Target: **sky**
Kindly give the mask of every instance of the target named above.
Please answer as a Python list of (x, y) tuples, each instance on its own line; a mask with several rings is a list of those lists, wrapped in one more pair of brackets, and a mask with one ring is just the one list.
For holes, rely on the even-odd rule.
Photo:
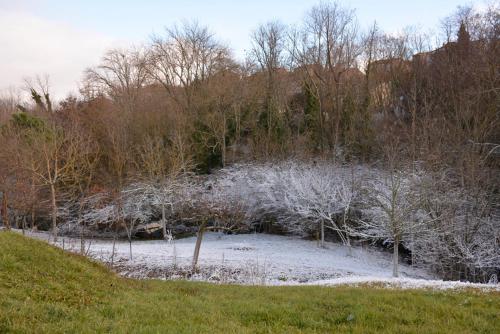
[[(250, 1), (222, 0), (76, 0), (0, 0), (0, 93), (21, 87), (25, 78), (49, 75), (52, 93), (59, 99), (70, 93), (76, 93), (85, 68), (97, 65), (105, 50), (115, 47), (123, 47), (147, 42), (152, 34), (161, 34), (165, 27), (186, 20), (196, 20), (209, 27), (221, 42), (231, 47), (236, 57), (243, 59), (249, 47), (249, 33), (261, 23), (277, 19), (286, 24), (298, 24), (310, 8), (320, 0), (256, 0)], [(449, 0), (339, 0), (344, 6), (355, 9), (362, 28), (366, 28), (376, 21), (383, 30), (394, 33), (409, 25), (417, 26), (426, 31), (438, 28), (440, 19), (449, 15), (460, 5), (483, 5), (485, 1)]]

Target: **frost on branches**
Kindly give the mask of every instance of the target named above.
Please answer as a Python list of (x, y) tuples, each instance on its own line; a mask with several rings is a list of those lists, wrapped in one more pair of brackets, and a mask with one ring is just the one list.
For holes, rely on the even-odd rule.
[(183, 175), (163, 181), (132, 183), (119, 194), (97, 194), (86, 198), (83, 213), (72, 221), (93, 226), (106, 226), (108, 231), (124, 230), (131, 244), (137, 225), (160, 219), (164, 237), (168, 236), (167, 223), (171, 228), (187, 222), (199, 232), (193, 260), (193, 271), (196, 267), (204, 231), (248, 232), (265, 222), (275, 222), (283, 231), (303, 237), (317, 235), (323, 246), (326, 230), (346, 245), (351, 245), (353, 240), (365, 240), (393, 248), (393, 275), (398, 276), (399, 251), (403, 250), (413, 265), (434, 271), (444, 278), (465, 280), (486, 281), (500, 273), (500, 241), (499, 210), (490, 194), (480, 189), (466, 189), (445, 181), (449, 178), (419, 170), (397, 170), (389, 171), (361, 165), (353, 166), (338, 165), (327, 161), (310, 162), (287, 161), (274, 164), (235, 165), (222, 169), (211, 175)]
[(263, 191), (265, 203), (276, 211), (282, 212), (280, 222), (290, 230), (297, 231), (313, 230), (315, 226), (319, 226), (321, 245), (324, 245), (324, 229), (328, 228), (336, 232), (343, 244), (350, 245), (349, 237), (346, 226), (346, 219), (354, 199), (357, 194), (353, 176), (351, 170), (326, 163), (306, 163), (288, 162), (283, 164), (264, 169), (257, 169), (261, 179), (265, 180), (264, 184), (267, 188)]
[(351, 232), (357, 236), (373, 240), (381, 240), (386, 244), (392, 244), (393, 250), (393, 276), (398, 278), (399, 272), (398, 268), (399, 260), (399, 247), (401, 243), (406, 246), (414, 240), (428, 231), (430, 218), (421, 208), (418, 187), (419, 179), (418, 175), (395, 170), (387, 173), (373, 174), (366, 178), (362, 186), (364, 200), (361, 205), (363, 217), (358, 221), (359, 225)]
[(289, 232), (304, 236), (316, 230), (320, 231), (322, 245), (324, 241), (324, 228), (329, 229), (335, 232), (344, 244), (350, 245), (349, 235), (346, 220), (355, 198), (358, 194), (355, 179), (356, 170), (323, 162), (303, 163), (289, 161), (279, 164), (268, 164), (252, 166), (237, 166), (227, 169), (216, 176), (218, 182), (226, 188), (229, 201), (241, 205), (247, 219), (258, 221), (270, 216), (274, 219)]
[(469, 280), (487, 282), (500, 274), (500, 209), (491, 204), (492, 199), (485, 191), (477, 189), (465, 189), (435, 182), (429, 190), (427, 196), (426, 209), (432, 217), (439, 217), (432, 223), (434, 233), (430, 233), (422, 237), (415, 239), (414, 250), (416, 262), (426, 266), (444, 278), (455, 280)]

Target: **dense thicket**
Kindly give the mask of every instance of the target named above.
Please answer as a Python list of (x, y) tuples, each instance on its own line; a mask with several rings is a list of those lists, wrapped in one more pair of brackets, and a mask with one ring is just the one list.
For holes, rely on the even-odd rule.
[[(294, 231), (317, 230), (317, 223), (333, 230), (345, 244), (353, 237), (390, 241), (411, 253), (413, 261), (430, 262), (435, 270), (450, 278), (481, 279), (499, 270), (498, 257), (484, 258), (490, 252), (499, 253), (500, 129), (499, 115), (500, 67), (500, 12), (494, 5), (481, 12), (465, 7), (443, 20), (441, 35), (432, 37), (410, 28), (399, 34), (385, 34), (374, 24), (367, 32), (360, 29), (354, 11), (335, 3), (320, 3), (307, 13), (303, 22), (290, 29), (276, 20), (259, 26), (251, 35), (252, 47), (245, 62), (238, 62), (207, 28), (195, 22), (169, 28), (140, 47), (109, 50), (98, 66), (86, 70), (79, 97), (69, 97), (54, 105), (46, 79), (27, 83), (31, 103), (11, 96), (0, 100), (0, 187), (3, 225), (50, 224), (56, 237), (57, 225), (68, 217), (80, 224), (102, 218), (102, 211), (113, 229), (133, 230), (132, 222), (151, 219), (147, 214), (135, 219), (129, 214), (146, 212), (129, 201), (131, 189), (157, 205), (166, 235), (166, 222), (178, 206), (200, 217), (204, 215), (174, 199), (191, 198), (203, 181), (186, 181), (192, 173), (203, 175), (230, 164), (254, 161), (274, 162), (280, 170), (280, 160), (316, 160), (331, 167), (315, 174), (301, 168), (267, 174), (277, 177), (262, 201), (253, 203), (251, 220), (278, 220)], [(205, 196), (196, 202), (213, 221), (229, 214), (228, 227), (248, 216), (243, 209), (256, 194), (241, 197), (246, 190), (239, 186), (240, 200), (227, 201), (227, 193)], [(356, 180), (356, 191), (337, 188), (358, 163), (379, 168), (386, 177)], [(278, 199), (272, 190), (278, 187), (292, 195)], [(369, 187), (380, 190), (365, 197), (354, 196)], [(418, 189), (418, 194), (393, 194), (408, 187)], [(405, 184), (416, 175), (424, 175), (416, 185)], [(361, 198), (354, 217), (348, 216), (350, 208)], [(190, 196), (183, 197), (175, 191), (190, 188)], [(419, 232), (422, 238), (413, 238), (417, 232), (424, 221), (427, 228)], [(369, 202), (383, 210), (366, 209)], [(255, 213), (267, 209), (265, 216)]]

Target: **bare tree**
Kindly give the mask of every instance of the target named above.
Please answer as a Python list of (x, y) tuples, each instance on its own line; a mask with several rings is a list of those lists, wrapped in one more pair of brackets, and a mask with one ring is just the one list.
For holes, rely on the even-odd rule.
[(165, 143), (159, 138), (147, 137), (141, 149), (140, 155), (141, 167), (147, 174), (145, 182), (142, 183), (140, 187), (143, 193), (151, 197), (151, 202), (161, 208), (161, 217), (163, 236), (166, 241), (169, 237), (167, 229), (167, 208), (173, 215), (177, 192), (180, 186), (178, 180), (179, 176), (185, 169), (182, 159), (178, 159), (173, 152), (165, 147)]
[(245, 225), (245, 216), (243, 211), (241, 199), (234, 190), (234, 188), (227, 188), (225, 184), (217, 181), (204, 184), (188, 184), (188, 187), (183, 187), (184, 190), (183, 197), (192, 199), (189, 204), (192, 218), (198, 222), (197, 239), (195, 245), (192, 262), (192, 272), (197, 272), (201, 245), (205, 233), (212, 230), (229, 232), (236, 231), (240, 228)]
[(422, 190), (423, 207), (432, 219), (432, 226), (431, 233), (426, 233), (415, 238), (411, 246), (412, 256), (416, 264), (426, 267), (447, 279), (480, 281), (487, 282), (489, 278), (496, 274), (500, 264), (500, 255), (498, 251), (500, 236), (500, 225), (497, 208), (491, 205), (492, 198), (488, 188), (477, 187), (463, 188), (452, 184), (445, 171), (439, 171), (433, 175), (429, 175), (421, 186)]
[(86, 74), (86, 81), (96, 85), (122, 107), (129, 111), (137, 106), (140, 90), (144, 86), (147, 81), (146, 60), (145, 50), (138, 48), (127, 50), (115, 49), (109, 50), (101, 60), (101, 64), (94, 68), (87, 69)]
[(210, 84), (205, 87), (202, 97), (203, 100), (200, 106), (204, 106), (203, 111), (198, 114), (198, 120), (202, 122), (204, 126), (199, 126), (196, 130), (201, 146), (210, 151), (216, 156), (220, 151), (220, 163), (223, 168), (226, 164), (227, 160), (226, 155), (229, 137), (228, 132), (229, 122), (233, 116), (231, 112), (238, 103), (238, 93), (241, 71), (235, 63), (231, 68), (221, 71), (212, 77)]
[(60, 186), (69, 179), (73, 170), (78, 163), (78, 160), (82, 151), (82, 137), (70, 135), (66, 130), (61, 127), (54, 124), (46, 124), (39, 128), (29, 128), (24, 130), (21, 138), (24, 159), (23, 166), (26, 169), (32, 174), (38, 185), (49, 188), (52, 224), (52, 233), (54, 240), (57, 240), (58, 192)]
[(76, 224), (80, 226), (80, 248), (81, 254), (85, 254), (85, 238), (84, 234), (85, 226), (85, 222), (83, 219), (83, 211), (85, 206), (88, 205), (88, 197), (92, 195), (92, 188), (96, 175), (96, 171), (100, 155), (100, 148), (92, 139), (90, 135), (86, 131), (78, 117), (74, 117), (70, 122), (68, 130), (70, 136), (80, 138), (78, 158), (77, 162), (71, 166), (68, 172), (68, 179), (65, 183), (65, 189), (68, 194), (67, 202), (77, 202), (78, 204)]
[(277, 114), (283, 108), (280, 104), (280, 100), (278, 82), (278, 78), (279, 70), (284, 68), (285, 62), (285, 52), (286, 33), (285, 26), (278, 21), (271, 21), (267, 23), (260, 25), (251, 35), (252, 46), (250, 54), (250, 58), (258, 65), (260, 72), (264, 74), (266, 83), (264, 105), (266, 120), (267, 135), (266, 148), (266, 155), (269, 156), (269, 145), (272, 140)]
[(399, 272), (399, 247), (402, 241), (409, 242), (415, 234), (421, 234), (425, 232), (430, 220), (426, 212), (420, 209), (420, 199), (415, 189), (417, 186), (416, 175), (407, 175), (400, 171), (396, 170), (392, 170), (387, 175), (382, 177), (372, 176), (365, 182), (365, 190), (367, 194), (366, 207), (363, 211), (366, 218), (359, 220), (358, 230), (352, 234), (364, 237), (371, 238), (375, 240), (381, 239), (386, 243), (392, 243), (393, 247), (393, 276), (398, 278)]
[(206, 81), (215, 73), (226, 66), (226, 62), (229, 57), (229, 50), (217, 42), (207, 27), (202, 26), (196, 22), (184, 22), (181, 27), (175, 26), (166, 29), (165, 36), (153, 36), (151, 43), (151, 48), (148, 61), (148, 73), (153, 79), (164, 87), (169, 96), (175, 100), (182, 109), (192, 111), (192, 104), (197, 85)]
[(141, 187), (135, 187), (133, 184), (131, 187), (123, 192), (124, 199), (120, 199), (120, 206), (117, 208), (122, 210), (122, 214), (121, 214), (123, 225), (126, 231), (129, 244), (129, 250), (130, 260), (132, 260), (132, 240), (135, 229), (138, 223), (145, 222), (149, 220), (152, 215), (151, 210), (151, 204), (147, 193), (145, 193)]
[[(345, 92), (343, 85), (346, 79), (344, 74), (354, 67), (361, 52), (359, 44), (358, 24), (354, 10), (346, 8), (337, 2), (324, 2), (312, 8), (307, 15), (303, 29), (291, 33), (290, 53), (293, 61), (300, 70), (304, 82), (313, 92), (319, 102), (318, 121), (321, 134), (320, 148), (324, 149), (323, 139), (328, 132), (333, 133), (333, 138), (330, 138), (330, 142), (337, 151), (340, 138), (341, 115), (343, 107), (343, 96)], [(330, 124), (325, 123), (328, 117)]]
[(346, 222), (350, 207), (356, 195), (356, 190), (354, 186), (354, 180), (348, 181), (353, 177), (349, 171), (327, 162), (316, 163), (312, 165), (303, 163), (289, 162), (260, 172), (267, 180), (268, 187), (266, 196), (270, 206), (274, 207), (276, 211), (282, 211), (280, 219), (284, 225), (291, 229), (314, 229), (303, 223), (309, 221), (315, 226), (319, 225), (320, 245), (324, 248), (325, 228), (335, 231), (344, 244), (350, 245), (349, 237)]
[(17, 146), (7, 128), (0, 129), (0, 140), (2, 140), (3, 145), (0, 146), (0, 170), (2, 171), (0, 174), (0, 192), (1, 198), (0, 211), (0, 215), (4, 228), (10, 229), (10, 225), (8, 207), (9, 202), (8, 197), (8, 191), (12, 182), (14, 168), (13, 170), (12, 162), (13, 160), (11, 155), (16, 146)]
[(115, 233), (113, 240), (113, 249), (111, 259), (111, 265), (114, 261), (114, 254), (116, 238), (116, 230), (121, 227), (125, 230), (129, 244), (129, 256), (131, 261), (133, 257), (132, 248), (132, 243), (135, 231), (138, 224), (148, 221), (152, 215), (152, 204), (148, 193), (144, 192), (143, 184), (137, 183), (129, 186), (118, 194), (111, 194), (111, 201), (106, 202), (107, 196), (103, 193), (94, 195), (87, 198), (87, 208), (83, 215), (83, 219), (91, 225), (102, 224), (104, 223), (114, 227)]

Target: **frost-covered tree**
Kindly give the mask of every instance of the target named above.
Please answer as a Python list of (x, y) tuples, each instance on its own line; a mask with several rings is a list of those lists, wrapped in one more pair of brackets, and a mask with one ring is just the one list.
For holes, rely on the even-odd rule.
[(266, 183), (264, 177), (266, 172), (266, 168), (261, 169), (252, 165), (233, 165), (233, 166), (225, 168), (218, 172), (215, 176), (215, 181), (213, 185), (216, 186), (218, 194), (227, 197), (228, 201), (224, 201), (224, 206), (233, 205), (236, 207), (238, 212), (244, 215), (245, 220), (249, 222), (261, 219), (265, 212), (269, 212), (274, 209), (267, 200), (266, 194), (270, 185)]
[(425, 196), (425, 208), (435, 220), (433, 222), (433, 232), (415, 239), (414, 250), (415, 261), (448, 279), (462, 279), (487, 282), (491, 276), (500, 272), (500, 212), (490, 203), (492, 199), (484, 189), (467, 189), (454, 186), (444, 179), (429, 184)]
[[(89, 206), (87, 210), (83, 215), (83, 220), (89, 225), (107, 224), (109, 226), (116, 226), (125, 229), (129, 243), (129, 247), (130, 259), (132, 259), (132, 241), (136, 226), (151, 219), (153, 209), (151, 195), (143, 191), (143, 185), (139, 184), (133, 184), (125, 189), (119, 194), (112, 197), (112, 202), (107, 198), (106, 194), (98, 194), (88, 199)], [(114, 242), (113, 244), (113, 252), (114, 250)]]
[(415, 235), (424, 232), (428, 226), (429, 220), (427, 213), (420, 209), (420, 196), (416, 190), (417, 182), (417, 175), (410, 175), (400, 171), (394, 170), (382, 176), (375, 174), (369, 175), (367, 179), (363, 182), (364, 193), (366, 202), (362, 210), (363, 218), (359, 220), (359, 224), (354, 234), (366, 238), (373, 240), (379, 240), (393, 245), (393, 276), (398, 278), (399, 272), (398, 266), (399, 262), (399, 248), (400, 244), (413, 240)]
[(168, 239), (167, 226), (167, 209), (172, 216), (176, 202), (179, 202), (180, 197), (178, 195), (183, 188), (189, 187), (189, 176), (184, 172), (187, 168), (184, 161), (166, 146), (163, 139), (147, 136), (141, 147), (140, 158), (141, 167), (144, 171), (144, 176), (139, 186), (142, 192), (146, 193), (150, 196), (153, 206), (159, 208), (161, 212), (161, 222), (164, 240)]
[(149, 221), (152, 215), (152, 203), (151, 198), (148, 193), (143, 191), (143, 187), (139, 186), (129, 188), (122, 193), (123, 197), (121, 206), (115, 208), (118, 210), (123, 210), (121, 214), (123, 225), (126, 231), (129, 244), (129, 251), (131, 261), (132, 259), (132, 238), (137, 224)]
[[(148, 197), (150, 201), (150, 205), (156, 208), (160, 208), (161, 214), (161, 221), (163, 236), (166, 241), (168, 239), (167, 226), (167, 216), (173, 214), (175, 206), (180, 185), (175, 179), (168, 178), (157, 182), (148, 182), (140, 184), (139, 188), (142, 193)], [(168, 209), (169, 215), (167, 212)]]
[(277, 213), (280, 222), (290, 230), (302, 233), (312, 229), (314, 225), (319, 226), (321, 245), (324, 246), (324, 235), (325, 228), (335, 231), (344, 244), (350, 245), (350, 243), (346, 221), (352, 203), (357, 194), (354, 178), (353, 171), (327, 162), (301, 163), (291, 161), (277, 165), (257, 167), (251, 174), (256, 184), (256, 194), (261, 197), (266, 207)]
[(238, 203), (238, 209), (243, 212), (247, 221), (260, 221), (271, 215), (289, 231), (301, 235), (306, 235), (312, 230), (319, 230), (323, 245), (325, 228), (336, 232), (343, 243), (350, 244), (347, 226), (347, 218), (353, 202), (358, 194), (358, 186), (355, 180), (359, 170), (351, 169), (325, 162), (304, 163), (304, 162), (289, 161), (278, 164), (266, 164), (241, 166), (237, 165), (223, 170), (216, 174), (217, 183), (231, 203)]
[(193, 208), (192, 213), (193, 217), (198, 223), (198, 229), (192, 264), (192, 271), (195, 272), (197, 268), (202, 239), (205, 232), (212, 230), (227, 231), (232, 231), (240, 229), (248, 222), (245, 218), (242, 202), (237, 190), (228, 184), (223, 176), (218, 176), (215, 180), (202, 183), (195, 186), (193, 183), (190, 188), (185, 191), (184, 196), (190, 198)]

